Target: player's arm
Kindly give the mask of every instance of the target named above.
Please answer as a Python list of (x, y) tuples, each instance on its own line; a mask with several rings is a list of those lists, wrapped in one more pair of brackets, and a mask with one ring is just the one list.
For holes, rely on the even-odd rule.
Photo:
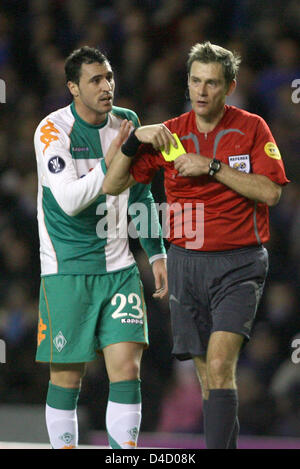
[(140, 242), (147, 255), (149, 262), (152, 266), (156, 290), (153, 297), (163, 298), (168, 292), (168, 287), (166, 263), (166, 253), (157, 211), (153, 196), (151, 192), (149, 184), (145, 185), (140, 183), (131, 188), (128, 206), (130, 215), (139, 237)]
[(155, 150), (165, 149), (168, 153), (172, 143), (177, 148), (177, 143), (169, 129), (163, 124), (154, 124), (140, 127), (130, 134), (127, 140), (119, 149), (112, 161), (103, 182), (102, 191), (106, 194), (117, 195), (124, 191), (127, 188), (136, 183), (129, 171), (132, 163), (133, 158), (137, 152), (141, 143), (151, 143)]
[(42, 186), (48, 187), (51, 191), (56, 201), (62, 210), (69, 216), (74, 216), (87, 207), (100, 196), (102, 184), (104, 179), (106, 170), (103, 157), (92, 170), (83, 178), (78, 177), (69, 148), (70, 143), (68, 135), (56, 124), (48, 120), (42, 122), (38, 127), (35, 133), (34, 141), (38, 167)]
[[(282, 189), (280, 185), (274, 182), (265, 175), (249, 173), (249, 174), (239, 171), (231, 167), (224, 163), (221, 163), (221, 169), (214, 175), (214, 179), (247, 198), (272, 206), (276, 205), (279, 201)], [(209, 173), (209, 165), (212, 160), (213, 159), (197, 154), (188, 153), (177, 158), (174, 163), (174, 167), (178, 170), (181, 175), (186, 177), (206, 175)]]

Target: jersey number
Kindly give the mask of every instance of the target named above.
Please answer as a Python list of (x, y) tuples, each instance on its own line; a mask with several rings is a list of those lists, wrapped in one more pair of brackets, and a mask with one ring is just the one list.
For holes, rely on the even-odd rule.
[[(124, 294), (118, 293), (113, 296), (111, 302), (112, 306), (117, 306), (117, 308), (112, 315), (113, 319), (121, 318), (129, 315), (129, 316), (134, 318), (139, 319), (143, 318), (143, 310), (141, 307), (141, 300), (139, 296), (135, 293), (130, 293), (127, 298)], [(122, 312), (126, 306), (128, 301), (131, 306), (132, 310), (135, 310), (139, 313), (135, 314), (124, 312)]]

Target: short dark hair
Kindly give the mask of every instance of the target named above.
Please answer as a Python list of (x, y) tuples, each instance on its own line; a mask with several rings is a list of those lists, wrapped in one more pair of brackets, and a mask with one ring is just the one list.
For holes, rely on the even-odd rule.
[(81, 72), (81, 68), (82, 64), (89, 64), (97, 62), (101, 64), (108, 61), (107, 57), (97, 49), (88, 46), (84, 46), (80, 48), (73, 51), (67, 58), (65, 62), (65, 68), (66, 82), (70, 81), (79, 84)]
[(198, 61), (204, 63), (209, 63), (216, 62), (221, 64), (223, 68), (224, 76), (227, 86), (236, 78), (241, 60), (239, 55), (218, 45), (212, 44), (208, 41), (202, 43), (198, 43), (193, 46), (190, 51), (188, 60), (187, 62), (188, 74), (190, 74), (190, 70), (193, 62)]

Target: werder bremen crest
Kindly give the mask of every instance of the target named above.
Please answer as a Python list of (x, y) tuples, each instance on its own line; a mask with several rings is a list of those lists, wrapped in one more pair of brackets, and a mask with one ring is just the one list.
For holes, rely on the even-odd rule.
[(137, 445), (138, 429), (136, 426), (127, 431), (127, 433), (129, 436), (129, 441), (123, 442), (123, 445), (128, 445), (129, 447), (136, 448)]
[(63, 441), (64, 443), (69, 445), (72, 441), (74, 439), (74, 435), (68, 432), (65, 432), (63, 435), (59, 436), (59, 439)]
[(61, 331), (59, 331), (59, 332), (54, 339), (53, 342), (55, 346), (59, 353), (60, 353), (65, 346), (67, 342), (67, 341), (63, 335)]
[(133, 429), (128, 430), (128, 434), (129, 434), (132, 441), (136, 446), (136, 443), (138, 435), (138, 429), (136, 426), (132, 428)]

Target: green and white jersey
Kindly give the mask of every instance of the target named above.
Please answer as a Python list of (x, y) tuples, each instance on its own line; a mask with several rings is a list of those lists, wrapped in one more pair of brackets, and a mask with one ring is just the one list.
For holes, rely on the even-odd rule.
[[(165, 250), (153, 197), (148, 185), (137, 184), (118, 196), (100, 195), (102, 184), (106, 171), (105, 156), (112, 140), (117, 134), (121, 123), (124, 118), (132, 120), (135, 126), (139, 125), (137, 115), (132, 111), (114, 106), (104, 122), (100, 125), (90, 125), (79, 117), (73, 104), (49, 114), (37, 127), (34, 139), (37, 163), (38, 179), (38, 220), (40, 243), (41, 275), (64, 274), (101, 274), (121, 270), (134, 264), (135, 260), (129, 248), (127, 229), (127, 216), (132, 206), (137, 202), (145, 204), (148, 209), (149, 232), (140, 237), (141, 243), (147, 254), (150, 262), (160, 257), (166, 257)], [(137, 229), (141, 224), (141, 220), (137, 220)], [(132, 210), (133, 220), (136, 213)], [(157, 233), (154, 237), (149, 234)]]

